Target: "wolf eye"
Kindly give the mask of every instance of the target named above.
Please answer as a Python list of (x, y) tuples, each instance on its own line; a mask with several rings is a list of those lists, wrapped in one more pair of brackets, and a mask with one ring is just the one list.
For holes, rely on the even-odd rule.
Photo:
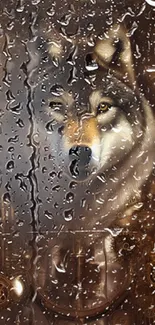
[(97, 112), (98, 114), (103, 113), (107, 111), (111, 108), (111, 104), (103, 102), (100, 102), (97, 108)]

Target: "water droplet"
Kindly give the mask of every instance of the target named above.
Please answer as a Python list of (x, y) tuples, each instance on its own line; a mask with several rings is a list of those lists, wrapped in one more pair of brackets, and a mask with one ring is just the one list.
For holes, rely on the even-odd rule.
[(77, 71), (75, 67), (72, 67), (71, 71), (70, 69), (70, 73), (67, 83), (68, 81), (68, 85), (72, 86), (71, 85), (78, 80), (78, 77), (76, 75), (76, 71)]
[(53, 199), (50, 197), (48, 197), (46, 201), (48, 202), (46, 203), (51, 203)]
[(52, 213), (46, 210), (45, 210), (44, 214), (47, 219), (52, 220), (53, 218), (53, 217)]
[(62, 87), (59, 85), (56, 84), (51, 87), (50, 91), (53, 96), (57, 96), (58, 97), (62, 95), (63, 95), (64, 91)]
[(81, 215), (79, 217), (80, 220), (85, 220), (85, 216)]
[(11, 190), (11, 186), (9, 182), (7, 182), (5, 186), (6, 190), (9, 191)]
[(61, 18), (61, 19), (57, 21), (63, 26), (68, 26), (72, 16), (70, 12), (69, 14), (62, 15), (64, 16), (62, 17)]
[(8, 143), (11, 143), (9, 142), (14, 143), (15, 143), (19, 141), (19, 136), (17, 135), (8, 139)]
[(20, 184), (20, 189), (24, 191), (25, 193), (27, 190), (27, 186), (25, 182), (23, 180)]
[(45, 166), (42, 168), (42, 172), (43, 174), (46, 173), (47, 169)]
[(91, 54), (87, 54), (86, 58), (85, 62), (86, 60), (85, 66), (87, 71), (93, 71), (98, 69), (98, 65), (96, 61), (92, 59), (92, 58)]
[(53, 128), (53, 124), (54, 120), (50, 121), (46, 124), (46, 129), (49, 134), (51, 134), (52, 133), (54, 129)]
[(122, 232), (123, 228), (115, 228), (111, 229), (109, 228), (104, 228), (104, 230), (108, 232), (113, 236), (111, 237), (116, 237)]
[(16, 114), (20, 114), (20, 113), (23, 108), (23, 107), (22, 103), (17, 103), (19, 104), (12, 105), (12, 102), (10, 105), (10, 102), (7, 106), (7, 109), (11, 111), (12, 111), (12, 113)]
[(4, 112), (1, 108), (0, 110), (0, 117), (3, 117), (4, 113)]
[(125, 19), (125, 17), (129, 15), (129, 16), (134, 17), (135, 15), (135, 14), (131, 8), (130, 6), (128, 9), (129, 10), (124, 13), (126, 14), (121, 15), (123, 16), (119, 18), (119, 22), (123, 22)]
[(4, 34), (4, 31), (0, 23), (0, 36), (1, 38)]
[[(46, 87), (47, 86), (43, 85), (42, 84), (41, 89), (44, 93), (46, 91)], [(45, 60), (45, 57), (44, 60), (42, 58), (42, 62), (46, 61)], [(46, 59), (47, 61), (47, 56)]]
[(14, 237), (19, 237), (19, 232), (18, 231), (14, 231), (12, 235)]
[(128, 37), (131, 37), (137, 29), (138, 28), (138, 24), (134, 21), (130, 30), (127, 34)]
[(14, 27), (14, 21), (12, 21), (7, 24), (7, 28), (8, 30), (12, 30)]
[(144, 203), (142, 202), (138, 202), (138, 203), (134, 205), (134, 208), (137, 210), (141, 209), (143, 207)]
[(16, 122), (17, 125), (21, 128), (23, 128), (25, 126), (23, 120), (19, 118)]
[(6, 97), (7, 101), (11, 102), (10, 101), (12, 102), (13, 101), (15, 100), (15, 97), (10, 89), (6, 92)]
[(90, 47), (96, 46), (95, 45), (94, 35), (92, 33), (89, 37), (87, 42)]
[(0, 121), (0, 134), (2, 134), (3, 133), (2, 124)]
[(10, 172), (12, 172), (14, 168), (14, 161), (10, 160), (12, 161), (9, 161), (6, 165), (6, 169)]
[(20, 183), (20, 189), (26, 192), (27, 191), (27, 187), (26, 183), (25, 183), (23, 178), (25, 177), (21, 174), (16, 173), (18, 174), (15, 175), (15, 179), (19, 181)]
[(11, 201), (10, 193), (6, 192), (3, 196), (3, 201), (6, 203), (10, 203)]
[(77, 187), (77, 183), (73, 181), (69, 184), (69, 186), (71, 189), (75, 189)]
[[(10, 87), (11, 83), (11, 73), (8, 72), (9, 68), (7, 63), (6, 67), (7, 71), (6, 69), (5, 74), (2, 80), (3, 80), (3, 82), (6, 86)], [(7, 55), (8, 57), (8, 54)]]
[(65, 210), (64, 213), (64, 218), (66, 222), (67, 220), (67, 222), (72, 220), (73, 219), (74, 211), (73, 209), (68, 209), (70, 210)]
[(14, 151), (14, 147), (12, 146), (8, 148), (8, 152), (10, 152), (10, 153)]
[(72, 203), (74, 199), (74, 194), (72, 192), (68, 192), (66, 195), (66, 202), (68, 203)]
[(53, 187), (52, 190), (53, 191), (59, 192), (58, 191), (60, 190), (60, 186), (58, 185), (57, 185)]
[(19, 227), (20, 227), (24, 225), (24, 221), (19, 219), (20, 220), (16, 220), (18, 221), (16, 222)]
[(77, 56), (77, 46), (73, 46), (73, 47), (70, 53), (69, 52), (69, 57), (67, 59), (67, 63), (71, 64), (69, 65), (74, 65), (75, 64), (75, 60)]
[(32, 5), (36, 5), (40, 3), (40, 0), (32, 0)]
[(79, 166), (78, 161), (79, 160), (75, 159), (73, 160), (72, 160), (69, 166), (69, 168), (71, 175), (75, 178), (77, 178), (79, 174)]
[(54, 260), (53, 259), (53, 263), (56, 269), (59, 273), (65, 273), (66, 271), (63, 263), (62, 263), (58, 265), (56, 264)]
[(16, 7), (16, 11), (19, 12), (23, 12), (24, 8), (24, 0), (19, 0)]
[(64, 128), (63, 124), (62, 126), (58, 128), (58, 133), (61, 135), (59, 136), (63, 136)]
[(59, 207), (58, 203), (56, 201), (53, 206), (54, 206), (55, 209), (58, 209)]
[(53, 179), (55, 176), (56, 178), (56, 174), (57, 175), (55, 171), (53, 171), (49, 173), (49, 176)]
[(84, 197), (81, 201), (81, 206), (83, 209), (86, 205), (86, 199)]
[(51, 17), (54, 16), (55, 12), (55, 11), (54, 7), (47, 9), (47, 15)]
[(13, 9), (9, 9), (6, 7), (4, 7), (4, 12), (7, 16), (7, 17), (11, 19), (15, 19), (15, 10)]
[(61, 179), (63, 175), (63, 172), (61, 170), (58, 174), (58, 178)]
[(94, 27), (95, 26), (91, 23), (88, 23), (87, 28), (88, 31), (92, 31)]
[(39, 145), (40, 141), (39, 138), (39, 134), (38, 133), (34, 133), (33, 136), (32, 135), (34, 145), (37, 145), (35, 146)]
[[(49, 154), (48, 157), (48, 159), (53, 161), (54, 157), (52, 154)], [(46, 160), (46, 157), (44, 157), (44, 160)]]

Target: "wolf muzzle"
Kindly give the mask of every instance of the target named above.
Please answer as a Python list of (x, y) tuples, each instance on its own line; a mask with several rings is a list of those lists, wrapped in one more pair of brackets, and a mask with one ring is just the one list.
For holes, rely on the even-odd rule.
[(72, 177), (77, 179), (78, 180), (82, 180), (86, 178), (90, 175), (90, 165), (92, 156), (92, 152), (91, 148), (87, 146), (77, 145), (78, 146), (73, 146), (69, 151), (69, 156), (70, 162), (69, 167), (69, 171)]

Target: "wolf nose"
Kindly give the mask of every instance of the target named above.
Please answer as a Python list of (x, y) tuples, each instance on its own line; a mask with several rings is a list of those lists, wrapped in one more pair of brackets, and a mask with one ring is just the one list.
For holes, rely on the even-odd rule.
[(69, 151), (69, 155), (71, 159), (75, 159), (79, 161), (79, 164), (84, 166), (88, 165), (90, 161), (92, 156), (92, 152), (90, 148), (86, 146), (76, 146), (72, 147)]
[(69, 151), (69, 155), (71, 162), (69, 168), (71, 175), (75, 178), (83, 179), (87, 177), (89, 173), (89, 169), (88, 166), (91, 160), (92, 156), (92, 149), (86, 146), (73, 146)]

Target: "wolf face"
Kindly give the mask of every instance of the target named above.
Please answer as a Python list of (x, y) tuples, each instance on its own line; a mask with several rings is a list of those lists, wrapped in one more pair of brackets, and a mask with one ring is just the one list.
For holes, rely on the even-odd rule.
[[(66, 92), (62, 89), (62, 93), (59, 97), (54, 96), (50, 99), (51, 115), (59, 124), (63, 123), (63, 129), (61, 138), (57, 144), (62, 152), (62, 158), (64, 161), (64, 167), (69, 176), (77, 181), (86, 181), (90, 178), (97, 175), (99, 171), (104, 172), (113, 166), (121, 162), (134, 146), (137, 138), (142, 137), (142, 123), (139, 128), (132, 126), (132, 110), (141, 120), (140, 111), (140, 104), (137, 99), (128, 88), (123, 88), (121, 83), (116, 79), (105, 72), (102, 72), (102, 76), (98, 75), (95, 81), (94, 89), (87, 89), (87, 85), (84, 90), (79, 92), (83, 94), (83, 99), (74, 100), (74, 94)], [(127, 110), (130, 114), (125, 114)], [(84, 97), (85, 91), (87, 96)]]
[[(35, 112), (36, 120), (36, 128), (38, 127), (42, 144), (45, 136), (45, 128), (49, 135), (47, 141), (49, 145), (52, 161), (57, 172), (62, 171), (62, 185), (75, 181), (76, 185), (76, 194), (72, 203), (69, 207), (74, 210), (70, 224), (71, 229), (73, 221), (73, 227), (95, 229), (107, 226), (116, 218), (117, 214), (124, 213), (128, 206), (128, 202), (134, 198), (139, 198), (141, 187), (150, 174), (153, 164), (153, 140), (154, 136), (152, 111), (147, 102), (139, 92), (135, 80), (130, 43), (125, 30), (121, 25), (115, 25), (107, 32), (106, 37), (102, 39), (96, 38), (93, 48), (84, 38), (67, 39), (54, 31), (48, 42), (42, 41), (40, 48), (46, 45), (46, 51), (48, 64), (48, 70), (44, 76), (44, 96), (42, 100), (45, 108)], [(36, 71), (30, 78), (31, 83), (35, 79), (34, 104), (36, 108), (38, 104), (39, 92), (42, 85), (42, 74), (35, 76)], [(80, 202), (87, 192), (86, 204), (90, 209), (80, 207)], [(46, 65), (40, 57), (42, 71), (46, 71)], [(64, 198), (63, 205), (59, 202), (60, 209), (65, 209), (66, 203)], [(77, 221), (82, 213), (86, 222)]]

